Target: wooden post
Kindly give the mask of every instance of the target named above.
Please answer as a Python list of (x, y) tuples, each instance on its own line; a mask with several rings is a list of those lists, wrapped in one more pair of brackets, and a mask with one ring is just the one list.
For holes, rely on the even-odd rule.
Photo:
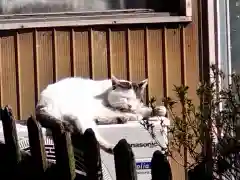
[(53, 138), (55, 147), (56, 163), (58, 174), (59, 172), (58, 177), (61, 179), (67, 180), (71, 180), (75, 179), (76, 174), (75, 173), (75, 162), (73, 149), (72, 145), (70, 132), (65, 131), (64, 126), (59, 122), (60, 123), (56, 123), (56, 125), (52, 130)]
[(3, 109), (1, 109), (1, 116), (3, 127), (5, 142), (6, 146), (8, 150), (9, 166), (11, 163), (11, 166), (15, 166), (20, 163), (21, 159), (20, 149), (19, 147), (17, 134), (16, 130), (16, 126), (13, 118), (12, 115), (11, 109), (7, 106)]
[(114, 150), (114, 156), (116, 175), (116, 180), (136, 180), (137, 178), (136, 168), (136, 164), (135, 160), (134, 155), (130, 146), (125, 139), (121, 139), (115, 147)]
[(33, 173), (34, 168), (31, 166), (31, 162), (32, 162), (30, 153), (28, 153), (24, 151), (20, 151), (21, 157), (21, 162), (18, 164), (17, 169), (13, 169), (15, 168), (9, 163), (9, 159), (8, 156), (5, 155), (8, 154), (8, 149), (5, 143), (4, 143), (0, 141), (0, 168), (1, 180), (16, 179), (36, 179), (35, 173)]
[(103, 178), (101, 162), (100, 154), (100, 150), (99, 145), (97, 141), (94, 133), (92, 129), (87, 129), (84, 134), (83, 136), (84, 152), (84, 163), (86, 167), (87, 175), (87, 180), (102, 180)]
[(34, 164), (37, 171), (37, 174), (38, 172), (40, 176), (42, 174), (46, 171), (47, 167), (47, 164), (45, 148), (43, 136), (41, 127), (39, 123), (31, 116), (28, 120), (27, 122), (29, 141), (31, 154), (33, 161)]
[(156, 150), (153, 155), (151, 162), (151, 168), (152, 180), (172, 180), (172, 174), (170, 165), (166, 157), (161, 151), (157, 150)]
[(180, 0), (180, 16), (183, 16), (192, 17), (192, 0)]

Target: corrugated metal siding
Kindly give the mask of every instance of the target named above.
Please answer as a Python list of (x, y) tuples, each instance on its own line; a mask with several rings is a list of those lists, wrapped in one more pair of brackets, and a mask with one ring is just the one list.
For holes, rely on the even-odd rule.
[[(196, 103), (197, 99), (195, 92), (199, 78), (198, 45), (198, 31), (197, 2), (193, 1), (193, 22), (185, 27), (181, 26), (157, 25), (118, 26), (86, 27), (47, 28), (31, 29), (25, 29), (13, 31), (0, 31), (0, 100), (1, 106), (8, 104), (12, 106), (14, 113), (18, 119), (26, 119), (29, 115), (34, 113), (34, 108), (39, 94), (48, 84), (67, 76), (79, 76), (90, 77), (94, 79), (100, 79), (109, 77), (113, 74), (118, 77), (133, 80), (140, 80), (149, 77), (149, 87), (148, 96), (156, 96), (159, 103), (163, 96), (176, 96), (172, 90), (174, 85), (187, 84), (190, 88), (190, 96)], [(184, 179), (184, 169), (174, 161), (171, 161), (174, 179), (179, 180)]]

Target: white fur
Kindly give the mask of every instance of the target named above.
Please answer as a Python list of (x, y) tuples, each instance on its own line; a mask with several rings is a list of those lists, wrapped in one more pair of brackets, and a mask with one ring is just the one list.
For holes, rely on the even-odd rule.
[[(94, 131), (96, 138), (99, 143), (101, 148), (107, 152), (112, 153), (113, 145), (109, 144), (98, 132), (96, 128), (96, 120), (98, 120), (98, 124), (111, 124), (118, 123), (119, 119), (124, 123), (128, 121), (137, 120), (141, 120), (146, 117), (146, 118), (150, 117), (152, 113), (152, 109), (144, 105), (141, 101), (142, 94), (147, 84), (147, 79), (138, 84), (138, 92), (133, 87), (133, 83), (125, 80), (119, 80), (113, 76), (112, 79), (94, 81), (96, 80), (86, 79), (79, 77), (71, 77), (63, 79), (53, 84), (48, 85), (40, 94), (40, 99), (35, 110), (37, 115), (44, 115), (52, 117), (54, 118), (42, 119), (41, 123), (46, 120), (51, 123), (55, 123), (56, 120), (64, 121), (73, 125), (82, 135), (86, 129), (90, 128)], [(126, 109), (124, 112), (116, 109)], [(157, 117), (152, 119), (157, 120)], [(124, 85), (126, 81), (127, 86)], [(130, 82), (130, 86), (128, 86)]]
[[(111, 124), (114, 118), (116, 121), (116, 117), (120, 117), (124, 122), (130, 120), (141, 120), (143, 116), (141, 114), (145, 114), (138, 109), (144, 106), (136, 96), (133, 89), (127, 89), (125, 90), (117, 88), (114, 91), (112, 88), (112, 79), (95, 81), (90, 79), (84, 79), (80, 77), (75, 77), (73, 78), (67, 78), (59, 81), (53, 84), (48, 85), (40, 94), (40, 99), (37, 105), (36, 112), (38, 114), (46, 114), (59, 120), (64, 121), (71, 121), (72, 124), (75, 124), (80, 133), (84, 133), (87, 128), (92, 128), (99, 143), (101, 148), (102, 148), (106, 151), (112, 150), (113, 146), (107, 143), (99, 134), (96, 129), (96, 124), (94, 120), (98, 118), (101, 124), (107, 123)], [(132, 113), (122, 113), (117, 110), (113, 110), (105, 106), (104, 101), (107, 98), (110, 105), (114, 107), (126, 108), (130, 105), (132, 111), (136, 111), (136, 114)], [(147, 114), (151, 113), (147, 107)], [(104, 98), (104, 93), (108, 95)], [(114, 79), (116, 82), (117, 80), (115, 77)]]

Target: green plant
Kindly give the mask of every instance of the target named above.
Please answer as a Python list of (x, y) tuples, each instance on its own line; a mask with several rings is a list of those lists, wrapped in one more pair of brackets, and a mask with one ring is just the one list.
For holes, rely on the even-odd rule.
[[(237, 129), (240, 123), (240, 76), (236, 74), (230, 75), (231, 83), (223, 85), (220, 84), (225, 81), (226, 77), (223, 72), (214, 65), (212, 65), (211, 68), (210, 80), (200, 83), (196, 93), (199, 96), (200, 104), (196, 106), (188, 95), (188, 91), (189, 87), (184, 85), (174, 86), (174, 90), (176, 95), (176, 99), (169, 97), (164, 98), (163, 101), (168, 111), (168, 116), (171, 120), (171, 124), (168, 128), (169, 142), (167, 149), (165, 149), (167, 155), (173, 158), (173, 152), (178, 153), (181, 157), (185, 157), (188, 153), (188, 159), (185, 158), (185, 163), (181, 164), (188, 170), (193, 169), (200, 164), (204, 163), (206, 167), (206, 172), (211, 174), (212, 179), (218, 179), (224, 176), (227, 179), (234, 177), (236, 179), (240, 179), (240, 147), (238, 138), (240, 133)], [(144, 124), (148, 124), (148, 130), (152, 133), (152, 125), (146, 120)], [(150, 101), (151, 106), (154, 110), (155, 104), (155, 100), (153, 97)], [(176, 107), (181, 109), (180, 113), (176, 113)]]

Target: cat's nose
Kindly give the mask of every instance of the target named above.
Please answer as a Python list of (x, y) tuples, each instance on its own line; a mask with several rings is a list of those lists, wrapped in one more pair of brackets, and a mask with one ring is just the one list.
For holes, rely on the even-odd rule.
[(128, 105), (128, 108), (131, 109), (133, 107), (130, 105)]

